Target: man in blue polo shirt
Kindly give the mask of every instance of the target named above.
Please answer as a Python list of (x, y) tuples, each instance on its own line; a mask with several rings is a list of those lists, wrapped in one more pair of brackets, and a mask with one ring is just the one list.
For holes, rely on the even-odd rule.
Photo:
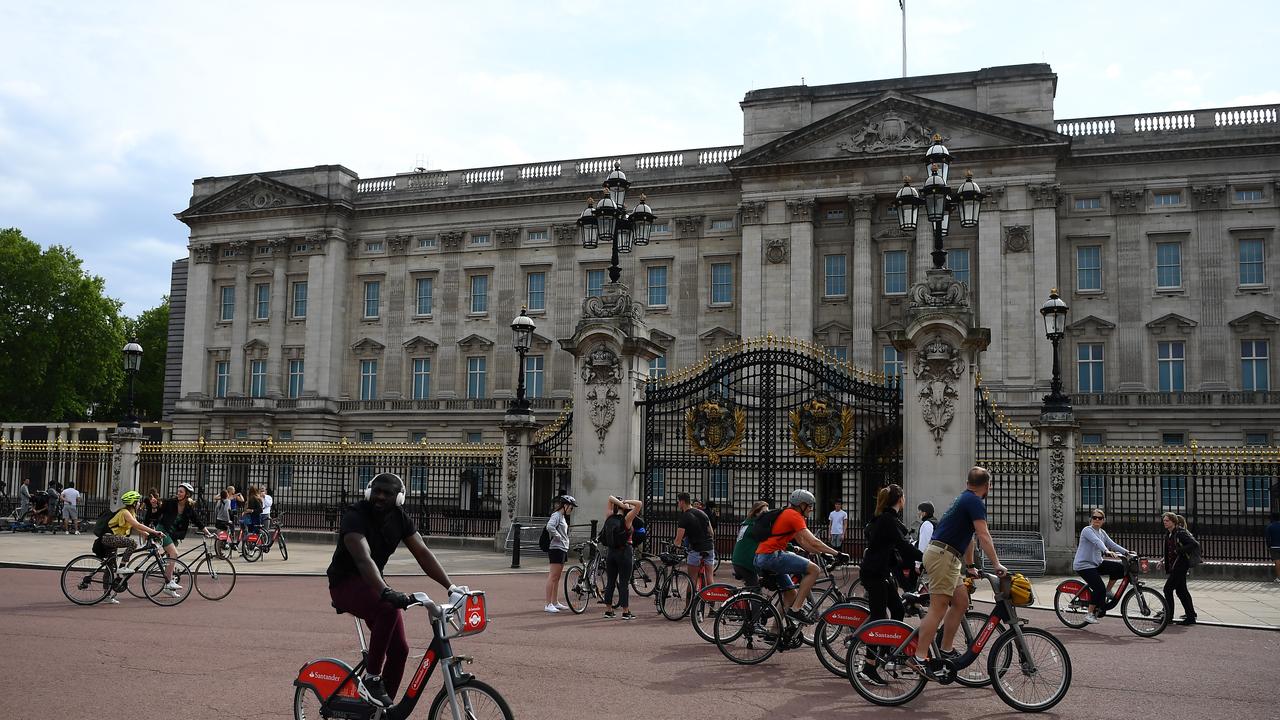
[[(1002, 575), (1007, 571), (999, 562), (987, 527), (985, 502), (990, 486), (990, 475), (984, 468), (975, 466), (968, 473), (965, 491), (958, 496), (938, 523), (923, 557), (923, 566), (929, 577), (930, 607), (919, 627), (919, 638), (933, 638), (940, 623), (944, 629), (941, 648), (944, 653), (949, 652), (958, 628), (968, 608), (968, 592), (960, 581), (963, 561), (965, 570), (969, 575), (977, 576), (974, 560), (974, 541), (976, 537), (996, 573)], [(933, 674), (942, 667), (941, 658), (924, 659), (919, 655), (927, 652), (928, 643), (917, 643), (917, 663), (926, 676), (933, 678)]]

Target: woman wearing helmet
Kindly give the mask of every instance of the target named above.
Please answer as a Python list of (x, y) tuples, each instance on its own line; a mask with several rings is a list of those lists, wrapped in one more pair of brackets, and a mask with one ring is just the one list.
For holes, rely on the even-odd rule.
[[(194, 499), (195, 489), (190, 483), (184, 482), (179, 485), (174, 497), (163, 501), (156, 513), (155, 526), (164, 533), (161, 543), (166, 554), (171, 560), (177, 558), (176, 544), (185, 538), (189, 525), (194, 524), (207, 536), (211, 536), (196, 508)], [(183, 588), (171, 577), (176, 563), (170, 562), (165, 565), (166, 584), (164, 591), (175, 597)]]
[[(122, 506), (108, 522), (108, 532), (99, 540), (104, 548), (123, 551), (119, 559), (119, 568), (125, 569), (133, 551), (138, 547), (137, 541), (129, 535), (135, 530), (141, 534), (153, 536), (164, 536), (161, 531), (147, 526), (137, 520), (136, 515), (143, 496), (136, 491), (131, 490), (121, 494), (120, 501)], [(111, 591), (104, 602), (119, 604), (115, 592)]]
[(554, 510), (545, 527), (550, 536), (550, 548), (548, 552), (549, 564), (549, 572), (544, 591), (544, 611), (548, 613), (556, 613), (570, 608), (558, 600), (561, 577), (568, 553), (569, 543), (569, 519), (574, 509), (578, 506), (574, 497), (570, 495), (564, 495), (556, 498), (554, 502)]

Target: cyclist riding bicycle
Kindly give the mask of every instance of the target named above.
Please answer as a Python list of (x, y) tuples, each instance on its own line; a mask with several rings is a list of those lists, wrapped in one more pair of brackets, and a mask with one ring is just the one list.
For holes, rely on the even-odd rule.
[[(172, 561), (178, 557), (176, 546), (181, 540), (185, 539), (189, 526), (193, 524), (207, 537), (211, 535), (196, 507), (194, 499), (195, 487), (186, 481), (178, 486), (174, 497), (161, 502), (155, 516), (154, 526), (164, 533), (160, 542), (165, 553)], [(163, 589), (170, 595), (176, 598), (183, 589), (173, 578), (174, 563), (170, 562), (165, 565), (166, 584)]]
[[(1118, 603), (1120, 598), (1111, 598), (1110, 591), (1112, 587), (1124, 574), (1125, 569), (1123, 563), (1117, 560), (1109, 560), (1104, 557), (1122, 557), (1128, 553), (1126, 549), (1113, 541), (1102, 528), (1106, 514), (1098, 507), (1091, 511), (1090, 524), (1081, 530), (1078, 547), (1073, 562), (1073, 570), (1078, 572), (1090, 588), (1090, 601), (1085, 623), (1097, 623), (1099, 617)], [(1111, 581), (1104, 584), (1101, 577), (1105, 572)]]
[[(793, 539), (806, 551), (836, 556), (841, 562), (848, 562), (849, 556), (831, 547), (819, 539), (808, 529), (805, 519), (817, 503), (814, 495), (806, 490), (795, 490), (789, 496), (787, 508), (783, 508), (773, 519), (769, 536), (762, 539), (757, 547), (754, 562), (756, 570), (775, 573), (787, 604), (786, 617), (801, 624), (815, 622), (804, 611), (804, 605), (822, 569), (816, 564), (785, 549)], [(798, 590), (790, 575), (802, 573), (803, 577)]]
[[(134, 530), (146, 536), (163, 537), (163, 532), (139, 522), (135, 515), (142, 500), (142, 495), (133, 489), (123, 493), (120, 497), (121, 508), (108, 521), (107, 532), (94, 543), (94, 553), (105, 557), (110, 551), (124, 550), (119, 559), (119, 566), (122, 573), (127, 572), (127, 565), (132, 553), (138, 548), (138, 542), (130, 535)], [(110, 604), (119, 604), (114, 588), (104, 600)]]

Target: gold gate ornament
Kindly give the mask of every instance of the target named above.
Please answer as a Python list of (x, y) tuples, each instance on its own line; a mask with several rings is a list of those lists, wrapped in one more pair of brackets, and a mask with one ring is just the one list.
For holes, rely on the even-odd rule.
[(828, 458), (842, 454), (847, 451), (853, 433), (854, 413), (849, 407), (839, 405), (827, 398), (818, 397), (789, 412), (791, 436), (797, 455), (813, 457), (819, 467), (825, 466)]
[(729, 408), (713, 400), (708, 400), (686, 411), (686, 435), (691, 451), (699, 455), (706, 456), (711, 465), (718, 465), (721, 458), (738, 454), (745, 434), (746, 412), (740, 408)]

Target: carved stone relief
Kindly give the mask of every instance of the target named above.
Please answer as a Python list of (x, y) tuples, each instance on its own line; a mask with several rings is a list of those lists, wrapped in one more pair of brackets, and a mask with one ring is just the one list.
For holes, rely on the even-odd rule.
[(1005, 254), (1024, 252), (1030, 248), (1031, 240), (1031, 230), (1030, 226), (1022, 225), (1013, 225), (1005, 228), (1005, 234), (1003, 248)]
[[(849, 153), (875, 153), (892, 152), (925, 148), (931, 144), (931, 133), (919, 119), (891, 111), (869, 120), (860, 127), (854, 130), (844, 139), (836, 143), (837, 148)], [(944, 137), (943, 142), (949, 142), (950, 138)]]
[(789, 222), (811, 222), (813, 218), (813, 214), (816, 204), (816, 200), (812, 198), (807, 198), (803, 199), (791, 200), (786, 201)]
[(1197, 205), (1202, 207), (1207, 206), (1214, 206), (1218, 205), (1225, 191), (1225, 186), (1193, 186), (1192, 193), (1196, 200)]
[(620, 398), (617, 387), (622, 380), (621, 363), (617, 355), (605, 343), (600, 343), (584, 358), (581, 370), (581, 376), (586, 385), (587, 391), (585, 396), (588, 403), (589, 415), (598, 439), (598, 454), (603, 454), (605, 437), (615, 418), (617, 405)]
[(508, 246), (513, 245), (520, 235), (521, 228), (515, 227), (513, 228), (502, 228), (494, 230), (494, 234), (500, 245)]
[(765, 258), (772, 264), (780, 264), (787, 261), (788, 257), (788, 249), (786, 240), (778, 238), (769, 241), (765, 250)]
[(457, 249), (461, 244), (464, 233), (461, 231), (448, 231), (439, 233), (439, 240), (443, 247), (450, 249)]
[(1063, 443), (1063, 436), (1059, 433), (1055, 433), (1051, 436), (1050, 469), (1051, 491), (1051, 515), (1055, 531), (1061, 531), (1064, 519), (1065, 451)]
[(705, 216), (697, 215), (672, 218), (678, 231), (682, 237), (689, 237), (699, 235), (703, 229)]
[(620, 283), (609, 283), (604, 287), (602, 295), (585, 298), (582, 305), (582, 317), (587, 318), (597, 318), (628, 317), (636, 319), (642, 319), (644, 315), (644, 304), (632, 300), (627, 285)]
[(193, 261), (197, 263), (207, 263), (212, 262), (213, 249), (211, 245), (203, 245), (199, 246), (190, 246)]
[(740, 204), (740, 208), (743, 225), (760, 223), (763, 219), (767, 208), (767, 203), (762, 201), (758, 202), (747, 201)]
[(389, 251), (395, 253), (402, 253), (406, 251), (409, 246), (412, 236), (407, 234), (397, 234), (388, 236), (386, 240)]
[(874, 195), (860, 195), (858, 196), (849, 196), (848, 200), (852, 209), (853, 215), (855, 219), (870, 219), (875, 211), (876, 203), (876, 199)]
[(506, 462), (507, 466), (506, 475), (506, 486), (507, 516), (509, 520), (515, 516), (518, 499), (518, 470), (519, 458), (518, 433), (509, 430), (507, 437)]
[(238, 199), (234, 206), (238, 210), (260, 210), (277, 207), (284, 205), (287, 201), (282, 197), (265, 189), (261, 189), (255, 192), (249, 193)]
[(1145, 198), (1145, 190), (1124, 189), (1111, 191), (1111, 207), (1115, 210), (1119, 211), (1124, 210), (1137, 210)]
[(956, 280), (953, 273), (945, 271), (937, 271), (931, 270), (926, 275), (926, 279), (913, 285), (909, 292), (910, 307), (915, 308), (945, 306), (968, 306), (969, 289), (966, 284)]
[(1027, 190), (1036, 207), (1056, 207), (1061, 200), (1060, 184), (1041, 183), (1040, 184), (1028, 185)]
[(558, 224), (553, 227), (557, 245), (567, 245), (576, 243), (579, 231), (576, 225), (568, 224)]
[(918, 388), (917, 394), (923, 418), (935, 440), (937, 454), (941, 454), (942, 439), (954, 417), (959, 396), (957, 385), (964, 373), (965, 363), (957, 349), (939, 336), (935, 336), (915, 352), (913, 366)]

